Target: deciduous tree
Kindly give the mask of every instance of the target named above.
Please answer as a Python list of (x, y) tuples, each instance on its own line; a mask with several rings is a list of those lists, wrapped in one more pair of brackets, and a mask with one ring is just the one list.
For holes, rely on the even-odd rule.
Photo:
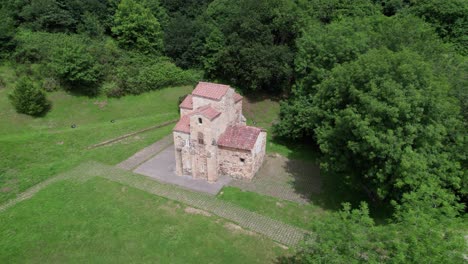
[(161, 54), (163, 47), (163, 40), (160, 25), (158, 21), (151, 11), (133, 0), (122, 0), (118, 7), (117, 11), (114, 18), (114, 26), (112, 30), (118, 41), (121, 47), (128, 49), (133, 49), (146, 54)]

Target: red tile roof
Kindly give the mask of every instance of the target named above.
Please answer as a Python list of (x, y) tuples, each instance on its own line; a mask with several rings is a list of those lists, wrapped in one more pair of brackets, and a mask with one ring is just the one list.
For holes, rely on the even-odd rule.
[(242, 100), (243, 98), (240, 94), (236, 93), (234, 93), (234, 99), (235, 103), (236, 103)]
[(208, 105), (209, 106), (204, 106), (197, 109), (197, 111), (192, 114), (200, 114), (204, 116), (210, 120), (213, 120), (221, 114), (222, 113), (216, 110), (210, 106)]
[(218, 117), (221, 113), (210, 106), (208, 105), (199, 108), (193, 112), (189, 114), (182, 116), (176, 125), (173, 130), (174, 131), (185, 133), (190, 133), (190, 117), (194, 115), (199, 114), (207, 118), (211, 121)]
[(185, 133), (190, 133), (190, 115), (186, 115), (182, 116), (176, 125), (173, 130), (174, 131)]
[(188, 95), (187, 95), (185, 99), (183, 101), (179, 106), (181, 108), (188, 109), (192, 110), (193, 108), (193, 102), (192, 95), (190, 94)]
[(237, 125), (235, 126), (229, 126), (226, 130), (220, 137), (218, 141), (218, 145), (220, 146), (238, 149), (245, 150), (252, 150), (262, 129), (248, 126)]
[(198, 84), (192, 93), (192, 95), (210, 99), (217, 100), (221, 100), (221, 99), (227, 92), (230, 87), (230, 86), (226, 85), (211, 83), (203, 82), (199, 82)]

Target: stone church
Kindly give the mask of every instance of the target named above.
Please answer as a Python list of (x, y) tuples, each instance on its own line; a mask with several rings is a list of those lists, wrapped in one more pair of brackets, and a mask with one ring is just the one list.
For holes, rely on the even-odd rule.
[(176, 171), (177, 175), (191, 176), (196, 179), (202, 179), (212, 182), (217, 181), (219, 177), (224, 175), (243, 179), (252, 179), (261, 166), (265, 156), (266, 132), (259, 128), (246, 125), (246, 120), (242, 113), (242, 96), (238, 94), (228, 85), (200, 82), (193, 91), (183, 101), (180, 105), (180, 119), (173, 130), (176, 162)]

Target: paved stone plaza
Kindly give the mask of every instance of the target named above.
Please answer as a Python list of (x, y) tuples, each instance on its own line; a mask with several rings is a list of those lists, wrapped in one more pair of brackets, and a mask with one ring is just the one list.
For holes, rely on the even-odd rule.
[(210, 183), (202, 179), (195, 179), (190, 176), (180, 176), (176, 175), (176, 164), (173, 145), (171, 145), (152, 158), (143, 163), (134, 170), (135, 173), (150, 177), (162, 182), (167, 183), (174, 184), (188, 189), (215, 195), (227, 184), (231, 181), (231, 177), (220, 177), (215, 183)]

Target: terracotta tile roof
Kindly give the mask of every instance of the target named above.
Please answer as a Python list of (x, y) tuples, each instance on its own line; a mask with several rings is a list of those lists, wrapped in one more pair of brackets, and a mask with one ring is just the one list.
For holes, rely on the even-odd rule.
[(192, 93), (192, 95), (210, 99), (217, 100), (221, 100), (221, 99), (227, 92), (230, 87), (230, 86), (226, 85), (211, 83), (203, 82), (199, 82), (198, 84)]
[(182, 116), (176, 125), (173, 130), (174, 131), (185, 133), (190, 133), (190, 117), (194, 115), (199, 114), (207, 118), (211, 121), (218, 117), (221, 113), (210, 106), (208, 105), (199, 108), (193, 112), (189, 114)]
[(235, 103), (236, 103), (242, 100), (243, 98), (240, 94), (236, 93), (234, 93), (234, 99)]
[(173, 130), (174, 131), (185, 133), (190, 133), (190, 115), (184, 115), (186, 116), (182, 116), (176, 125)]
[(185, 99), (183, 101), (179, 106), (181, 108), (188, 109), (192, 110), (193, 108), (193, 102), (192, 95), (190, 94), (188, 95), (187, 95)]
[(261, 131), (261, 129), (259, 128), (248, 126), (237, 125), (235, 126), (229, 126), (226, 130), (220, 137), (218, 141), (218, 145), (221, 146), (238, 149), (247, 150), (252, 150)]
[(221, 114), (222, 113), (216, 110), (210, 106), (208, 105), (209, 106), (204, 106), (197, 109), (193, 114), (200, 114), (204, 116), (210, 120), (213, 120)]

